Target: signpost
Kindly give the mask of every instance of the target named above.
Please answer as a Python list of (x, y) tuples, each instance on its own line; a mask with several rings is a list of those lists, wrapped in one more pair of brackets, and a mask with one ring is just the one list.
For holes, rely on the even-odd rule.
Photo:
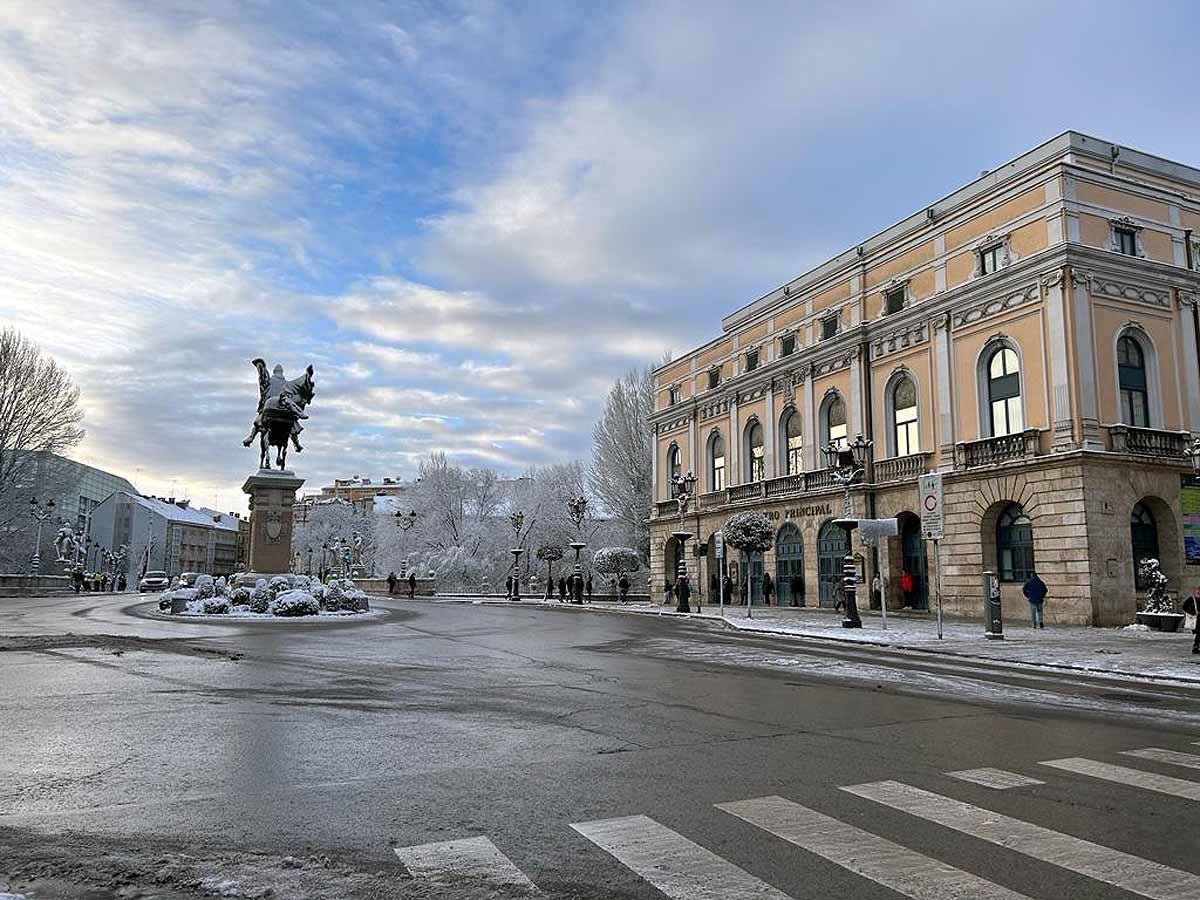
[(919, 499), (921, 511), (921, 522), (923, 538), (934, 541), (935, 569), (935, 583), (937, 602), (937, 627), (939, 639), (943, 639), (943, 605), (940, 572), (940, 551), (939, 544), (944, 535), (943, 500), (943, 485), (941, 473), (930, 473), (921, 476), (919, 480)]
[(724, 586), (725, 582), (724, 573), (724, 560), (725, 552), (723, 532), (719, 530), (714, 533), (715, 556), (718, 562), (718, 573), (719, 613), (723, 619), (724, 593)]
[[(879, 539), (895, 536), (899, 533), (898, 526), (898, 520), (894, 518), (887, 518), (883, 519), (858, 519), (859, 539), (865, 546), (878, 546)], [(880, 600), (883, 631), (887, 629), (887, 619), (886, 598), (882, 589), (882, 578), (881, 580)], [(869, 584), (868, 589), (873, 589)]]

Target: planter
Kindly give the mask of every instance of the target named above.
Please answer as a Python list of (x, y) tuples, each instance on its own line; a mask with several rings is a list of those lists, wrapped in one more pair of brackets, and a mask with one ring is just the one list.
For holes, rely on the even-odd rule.
[(1145, 625), (1156, 631), (1169, 632), (1177, 632), (1185, 617), (1180, 613), (1152, 613), (1140, 612), (1136, 614), (1136, 623)]

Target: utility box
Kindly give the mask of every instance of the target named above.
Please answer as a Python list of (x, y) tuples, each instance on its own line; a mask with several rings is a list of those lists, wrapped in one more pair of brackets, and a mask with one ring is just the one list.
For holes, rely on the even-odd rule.
[(1000, 586), (998, 577), (994, 572), (986, 571), (982, 575), (985, 619), (987, 623), (986, 638), (990, 640), (1004, 640)]

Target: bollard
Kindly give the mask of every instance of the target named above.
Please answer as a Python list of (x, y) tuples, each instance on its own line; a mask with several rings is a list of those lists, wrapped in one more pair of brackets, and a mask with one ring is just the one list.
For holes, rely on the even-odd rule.
[(1000, 587), (998, 577), (992, 571), (984, 571), (983, 576), (983, 589), (985, 620), (987, 624), (987, 630), (984, 636), (989, 640), (1004, 640)]

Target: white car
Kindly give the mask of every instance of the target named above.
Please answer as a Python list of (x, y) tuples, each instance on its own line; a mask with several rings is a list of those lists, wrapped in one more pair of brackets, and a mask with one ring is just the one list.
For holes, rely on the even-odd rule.
[(170, 580), (164, 571), (147, 571), (143, 577), (139, 580), (139, 592), (162, 591), (169, 589), (170, 585)]

